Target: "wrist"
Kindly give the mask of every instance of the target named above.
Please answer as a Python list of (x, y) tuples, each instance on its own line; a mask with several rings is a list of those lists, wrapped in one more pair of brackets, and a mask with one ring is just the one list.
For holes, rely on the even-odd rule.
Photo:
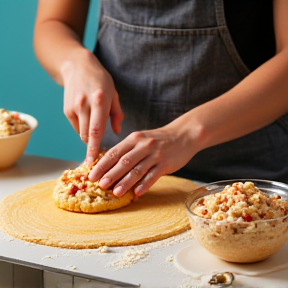
[(189, 149), (191, 153), (191, 157), (200, 151), (208, 147), (207, 142), (208, 137), (207, 136), (207, 132), (204, 125), (196, 117), (192, 116), (191, 111), (176, 119), (168, 125), (170, 130), (171, 129), (175, 132), (174, 137), (182, 142), (183, 149)]
[(60, 67), (60, 79), (63, 84), (63, 86), (66, 81), (66, 79), (70, 78), (71, 75), (75, 69), (79, 69), (85, 65), (85, 63), (90, 63), (95, 62), (96, 58), (94, 54), (92, 52), (81, 46), (73, 49), (70, 52), (61, 64)]

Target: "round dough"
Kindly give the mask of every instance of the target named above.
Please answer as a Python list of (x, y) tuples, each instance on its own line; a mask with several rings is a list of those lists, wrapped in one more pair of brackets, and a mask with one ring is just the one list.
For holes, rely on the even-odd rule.
[(125, 207), (116, 210), (95, 214), (73, 213), (56, 207), (51, 196), (56, 181), (50, 181), (38, 184), (9, 196), (0, 203), (1, 227), (9, 234), (23, 240), (51, 246), (82, 249), (89, 248), (96, 248), (104, 245), (109, 246), (124, 246), (141, 244), (158, 240), (164, 239), (183, 232), (190, 228), (189, 220), (186, 214), (184, 202), (189, 192), (198, 186), (189, 180), (171, 176), (162, 176), (151, 188), (148, 192), (136, 201)]

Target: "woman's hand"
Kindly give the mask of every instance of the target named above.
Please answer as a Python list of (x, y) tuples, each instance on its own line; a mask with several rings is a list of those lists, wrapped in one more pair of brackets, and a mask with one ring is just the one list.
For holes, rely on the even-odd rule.
[(45, 69), (58, 84), (64, 87), (64, 112), (68, 119), (83, 141), (88, 144), (86, 161), (91, 162), (98, 156), (100, 142), (106, 126), (106, 121), (110, 115), (112, 128), (115, 133), (120, 133), (120, 126), (123, 116), (118, 97), (112, 78), (93, 54), (82, 45), (89, 7), (89, 0), (39, 0), (35, 24), (34, 39), (34, 47), (37, 58)]
[(66, 61), (61, 68), (61, 72), (64, 83), (64, 112), (66, 116), (83, 141), (88, 144), (86, 160), (88, 163), (92, 163), (98, 155), (101, 139), (105, 129), (107, 119), (111, 116), (111, 125), (114, 132), (119, 134), (121, 122), (124, 116), (121, 109), (117, 92), (116, 92), (113, 81), (110, 75), (102, 66), (93, 54), (85, 49), (70, 56), (69, 61)]
[(130, 188), (134, 186), (134, 192), (136, 196), (141, 196), (155, 183), (160, 176), (172, 173), (184, 166), (192, 157), (197, 151), (196, 147), (191, 147), (188, 134), (187, 132), (182, 133), (181, 129), (179, 129), (173, 123), (159, 129), (131, 133), (128, 137), (108, 151), (93, 168), (89, 176), (90, 181), (95, 181), (101, 179), (100, 184), (101, 188), (106, 189), (115, 184), (113, 191), (114, 195), (119, 197), (125, 194)]

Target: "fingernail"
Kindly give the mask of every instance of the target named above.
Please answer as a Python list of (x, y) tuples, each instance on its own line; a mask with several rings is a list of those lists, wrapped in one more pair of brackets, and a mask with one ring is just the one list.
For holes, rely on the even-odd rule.
[(109, 184), (111, 183), (111, 179), (109, 178), (102, 178), (99, 183), (100, 187), (105, 188), (103, 189), (108, 188)]
[(94, 158), (92, 157), (87, 157), (86, 160), (87, 163), (89, 164), (94, 162)]
[(95, 177), (94, 176), (94, 175), (90, 172), (88, 176), (89, 181), (94, 182), (98, 180), (100, 179), (98, 179)]
[(145, 192), (146, 191), (141, 191), (143, 188), (143, 184), (142, 184), (138, 186), (137, 186), (134, 191), (136, 195), (136, 196), (140, 196), (144, 194)]
[(119, 187), (114, 188), (113, 193), (114, 195), (119, 197), (122, 196), (124, 191), (122, 186), (117, 186)]

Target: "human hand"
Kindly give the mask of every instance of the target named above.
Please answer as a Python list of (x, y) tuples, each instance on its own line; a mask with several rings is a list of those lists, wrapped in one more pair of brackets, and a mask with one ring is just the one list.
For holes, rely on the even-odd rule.
[(134, 192), (136, 196), (141, 196), (163, 175), (172, 173), (184, 166), (192, 157), (197, 152), (188, 140), (189, 137), (178, 130), (167, 125), (163, 128), (139, 132), (134, 132), (115, 146), (106, 152), (106, 153), (93, 168), (90, 173), (89, 178), (92, 182), (101, 179), (99, 183), (102, 189), (107, 189), (112, 185), (116, 184), (113, 189), (114, 195), (119, 197), (125, 194), (128, 190), (134, 186)]
[(87, 144), (87, 150), (86, 161), (92, 164), (98, 154), (101, 140), (106, 126), (106, 121), (110, 115), (111, 127), (115, 133), (119, 133), (121, 128), (121, 122), (124, 116), (120, 107), (119, 98), (112, 79), (110, 75), (103, 67), (94, 55), (90, 51), (85, 51), (84, 55), (80, 53), (73, 56), (71, 61), (65, 63), (61, 69), (64, 85), (64, 112), (69, 121), (81, 138)]

